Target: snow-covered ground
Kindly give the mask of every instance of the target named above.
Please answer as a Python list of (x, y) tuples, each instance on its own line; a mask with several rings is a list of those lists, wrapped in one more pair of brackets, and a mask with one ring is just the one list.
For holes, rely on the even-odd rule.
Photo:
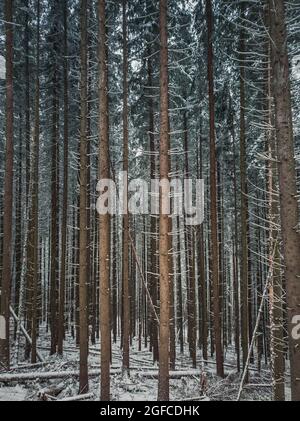
[[(68, 337), (63, 358), (56, 356), (49, 357), (49, 340), (41, 335), (39, 341), (39, 348), (45, 359), (45, 363), (33, 367), (27, 362), (22, 362), (23, 365), (13, 367), (9, 373), (1, 373), (0, 377), (5, 374), (8, 378), (6, 382), (0, 382), (0, 400), (20, 401), (25, 400), (31, 401), (42, 399), (59, 400), (78, 395), (78, 383), (79, 351), (74, 345), (74, 340)], [(193, 369), (188, 355), (180, 355), (178, 350), (176, 372), (171, 372), (170, 387), (170, 397), (172, 401), (193, 400), (211, 400), (215, 401), (236, 400), (241, 377), (236, 372), (234, 359), (229, 349), (226, 356), (225, 379), (218, 378), (215, 374), (215, 364), (212, 358), (207, 365), (202, 363), (200, 352), (198, 358), (198, 369)], [(122, 355), (119, 343), (113, 344), (112, 359), (111, 390), (111, 399), (115, 401), (155, 401), (157, 394), (157, 381), (158, 367), (152, 364), (152, 355), (148, 349), (143, 348), (141, 352), (138, 351), (138, 344), (134, 342), (131, 351), (131, 370), (130, 377), (123, 377), (121, 370)], [(252, 367), (249, 384), (244, 389), (241, 400), (272, 400), (272, 393), (270, 370), (264, 366), (260, 374), (256, 368)], [(90, 378), (90, 394), (86, 400), (99, 400), (100, 346), (90, 346), (89, 364)], [(48, 375), (56, 376), (57, 373), (61, 374), (59, 378), (48, 378)], [(57, 390), (54, 397), (48, 396), (52, 390)]]

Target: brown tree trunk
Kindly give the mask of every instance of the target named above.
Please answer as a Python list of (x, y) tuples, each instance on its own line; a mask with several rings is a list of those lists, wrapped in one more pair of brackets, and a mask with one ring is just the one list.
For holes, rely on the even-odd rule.
[[(241, 190), (241, 294), (241, 338), (242, 350), (243, 368), (245, 367), (248, 355), (249, 337), (249, 320), (248, 297), (248, 249), (247, 216), (248, 211), (247, 188), (246, 149), (245, 106), (245, 62), (244, 58), (245, 46), (245, 30), (241, 28), (240, 39), (240, 51), (241, 55), (240, 60), (240, 168)], [(241, 17), (244, 18), (245, 11), (245, 7), (242, 3)]]
[(234, 315), (235, 319), (234, 324), (234, 332), (235, 346), (237, 365), (237, 369), (240, 373), (240, 314), (239, 275), (239, 266), (238, 257), (239, 253), (238, 246), (238, 209), (237, 202), (238, 204), (237, 193), (237, 179), (236, 156), (236, 139), (234, 127), (233, 113), (232, 104), (230, 98), (230, 114), (229, 127), (231, 134), (233, 145), (233, 178), (234, 200), (234, 223), (233, 246), (233, 283)]
[[(186, 254), (187, 276), (187, 302), (188, 324), (188, 336), (190, 355), (192, 359), (194, 368), (196, 365), (196, 344), (197, 340), (196, 338), (197, 334), (196, 325), (196, 306), (195, 275), (195, 270), (194, 266), (195, 262), (194, 251), (194, 238), (193, 227), (186, 225)], [(187, 114), (188, 113), (184, 112), (183, 124), (184, 140), (185, 162), (185, 178), (190, 178), (191, 174), (189, 168), (189, 148), (188, 127), (188, 123)]]
[[(19, 142), (20, 140), (18, 155), (18, 167), (17, 182), (15, 187), (16, 195), (16, 227), (15, 250), (15, 263), (16, 267), (15, 290), (14, 307), (17, 315), (19, 315), (20, 291), (21, 279), (22, 267), (23, 263), (22, 254), (23, 250), (22, 239), (22, 210), (22, 187), (24, 186), (22, 176), (22, 170), (23, 166), (22, 157), (23, 131), (23, 127), (22, 123), (23, 121), (22, 114), (20, 114), (19, 119), (20, 119), (19, 132)], [(17, 330), (17, 325), (15, 322), (14, 335), (14, 339), (16, 340), (18, 335)], [(0, 224), (0, 232), (2, 238), (2, 232), (1, 221)], [(2, 256), (2, 248), (0, 244), (0, 256)], [(2, 213), (2, 205), (0, 211)], [(1, 268), (0, 270), (0, 278), (1, 276)]]
[(117, 266), (118, 241), (118, 221), (117, 216), (115, 216), (112, 223), (113, 229), (113, 235), (112, 254), (113, 258), (112, 259), (112, 313), (112, 324), (113, 342), (115, 343), (117, 342), (118, 324), (118, 279), (119, 281)]
[(0, 316), (5, 325), (5, 334), (0, 339), (0, 358), (1, 362), (5, 368), (9, 369), (10, 363), (10, 342), (9, 338), (10, 326), (9, 320), (10, 316), (9, 308), (10, 302), (12, 269), (11, 267), (12, 245), (12, 223), (13, 213), (12, 209), (13, 203), (13, 154), (14, 150), (13, 143), (13, 23), (13, 0), (5, 0), (5, 30), (6, 38), (5, 42), (6, 60), (6, 147), (5, 166), (4, 189), (4, 196), (3, 201), (4, 205), (3, 224), (3, 252), (2, 273), (1, 296), (1, 311)]
[(220, 300), (219, 267), (218, 244), (218, 226), (217, 203), (217, 183), (216, 160), (215, 117), (214, 83), (213, 50), (213, 43), (212, 39), (213, 29), (213, 16), (211, 0), (206, 0), (207, 30), (208, 28), (208, 72), (209, 94), (210, 135), (210, 184), (211, 206), (210, 210), (211, 222), (211, 247), (212, 269), (213, 306), (214, 331), (215, 337), (216, 358), (217, 366), (217, 375), (224, 378), (223, 354), (222, 339), (221, 335)]
[(67, 60), (68, 52), (68, 11), (67, 0), (64, 0), (64, 46), (63, 81), (64, 79), (64, 156), (64, 170), (63, 193), (62, 225), (61, 240), (62, 245), (61, 262), (61, 272), (59, 290), (59, 304), (58, 327), (58, 343), (57, 350), (59, 355), (63, 355), (63, 344), (65, 332), (65, 296), (66, 274), (67, 246), (67, 226), (68, 204), (68, 164), (69, 146), (68, 148), (69, 140), (69, 118), (68, 114), (69, 110), (68, 75), (68, 58)]
[(181, 247), (180, 224), (180, 217), (178, 217), (177, 220), (178, 233), (177, 238), (177, 254), (178, 252), (177, 269), (178, 272), (177, 277), (177, 325), (178, 333), (179, 337), (180, 349), (181, 354), (184, 354), (184, 338), (183, 315), (183, 306), (182, 299), (183, 301), (182, 284), (181, 261)]
[(33, 154), (32, 158), (33, 162), (33, 178), (32, 182), (33, 188), (32, 206), (33, 230), (33, 256), (32, 279), (32, 321), (31, 332), (32, 338), (31, 357), (31, 361), (33, 364), (37, 362), (37, 347), (38, 313), (38, 304), (37, 302), (38, 298), (39, 264), (39, 207), (38, 192), (39, 182), (38, 184), (39, 176), (39, 149), (40, 127), (40, 82), (39, 80), (40, 76), (39, 71), (40, 73), (40, 0), (37, 0), (37, 50), (36, 54), (37, 70), (35, 100), (35, 124), (33, 146)]
[(299, 279), (300, 275), (300, 253), (299, 222), (299, 206), (297, 200), (297, 190), (294, 151), (294, 140), (292, 120), (290, 83), (289, 78), (289, 65), (287, 47), (287, 36), (285, 20), (285, 8), (283, 0), (271, 0), (270, 4), (270, 20), (271, 24), (273, 92), (275, 104), (275, 121), (278, 149), (278, 165), (280, 196), (280, 210), (283, 247), (284, 271), (287, 293), (287, 303), (290, 359), (292, 400), (300, 402), (300, 383), (299, 379), (300, 365), (300, 340), (293, 331), (299, 321), (300, 289)]
[[(169, 283), (170, 291), (170, 369), (175, 371), (176, 367), (176, 344), (175, 323), (175, 313), (174, 290), (174, 278), (175, 280), (173, 265), (173, 255), (170, 251), (173, 250), (173, 236), (169, 235), (169, 257), (170, 279), (170, 285)], [(172, 233), (172, 220), (173, 219), (169, 218), (169, 232)]]
[(30, 78), (30, 73), (31, 69), (30, 62), (30, 42), (29, 44), (30, 36), (29, 16), (30, 16), (29, 0), (26, 0), (25, 5), (26, 8), (25, 13), (25, 22), (24, 39), (25, 61), (24, 71), (25, 75), (25, 122), (26, 160), (26, 197), (28, 201), (29, 188), (30, 178), (30, 156), (31, 134), (30, 122), (31, 116), (31, 111)]
[[(208, 359), (207, 347), (208, 343), (208, 335), (207, 312), (207, 290), (206, 286), (205, 263), (205, 244), (203, 224), (199, 225), (198, 234), (198, 280), (198, 308), (199, 316), (198, 314), (199, 322), (199, 341), (201, 341), (203, 359), (206, 360)], [(201, 180), (203, 177), (203, 168), (202, 135), (200, 132), (199, 149), (199, 176)]]
[[(151, 50), (149, 47), (148, 52), (148, 76), (149, 98), (149, 141), (150, 155), (150, 178), (152, 181), (155, 177), (156, 165), (155, 153), (156, 151), (154, 130), (155, 132), (154, 121), (154, 105), (152, 89), (153, 87), (153, 79), (152, 72), (153, 74), (151, 55)], [(149, 287), (152, 300), (154, 307), (157, 308), (157, 297), (158, 291), (157, 284), (158, 280), (156, 275), (157, 265), (157, 225), (156, 218), (152, 216), (151, 218), (150, 227), (151, 236), (150, 241), (150, 262), (151, 264), (149, 278)], [(155, 315), (151, 310), (150, 325), (150, 338), (153, 355), (153, 359), (154, 363), (159, 360), (158, 337), (158, 327)]]
[[(278, 189), (278, 171), (276, 162), (277, 152), (277, 147), (274, 128), (274, 119), (273, 110), (271, 68), (269, 64), (266, 74), (267, 79), (266, 94), (266, 105), (267, 117), (266, 122), (268, 129), (266, 135), (266, 147), (268, 152), (268, 156), (273, 160), (268, 161), (267, 173), (268, 171), (269, 213), (269, 257), (271, 264), (274, 264), (274, 270), (270, 280), (269, 294), (270, 310), (270, 323), (271, 327), (270, 331), (271, 339), (271, 359), (273, 379), (273, 392), (275, 401), (285, 401), (285, 383), (284, 338), (284, 332), (283, 303), (284, 297), (280, 266), (281, 262), (280, 255), (280, 250), (278, 244), (278, 231), (276, 227), (279, 223), (279, 207), (277, 199), (275, 195)], [(271, 61), (271, 43), (268, 36), (266, 43), (266, 53)], [(266, 14), (266, 25), (270, 31), (270, 11), (267, 3)], [(274, 247), (276, 247), (276, 251), (274, 255)], [(270, 64), (270, 60), (266, 63)]]
[[(50, 324), (51, 338), (50, 355), (57, 353), (57, 310), (58, 288), (58, 251), (59, 247), (58, 224), (59, 205), (58, 190), (58, 178), (59, 173), (58, 166), (59, 157), (58, 150), (59, 126), (59, 104), (58, 81), (58, 51), (57, 30), (56, 22), (54, 23), (51, 32), (50, 39), (52, 43), (52, 58), (53, 62), (52, 77), (52, 152), (51, 183), (51, 261), (50, 284)], [(56, 1), (53, 6), (55, 13), (57, 6)]]
[(80, 58), (81, 68), (80, 91), (80, 102), (81, 106), (80, 125), (80, 172), (79, 176), (80, 192), (80, 197), (79, 210), (80, 214), (79, 233), (79, 306), (80, 328), (80, 364), (79, 393), (83, 394), (87, 393), (89, 388), (88, 383), (88, 343), (89, 339), (88, 330), (88, 313), (87, 290), (87, 280), (88, 276), (87, 269), (87, 249), (88, 245), (87, 238), (87, 173), (87, 86), (88, 77), (87, 70), (87, 0), (81, 0), (80, 20), (81, 24), (81, 37)]
[(127, 37), (128, 39), (127, 30), (127, 0), (123, 0), (123, 171), (126, 172), (126, 179), (124, 180), (126, 184), (124, 191), (124, 204), (126, 212), (123, 218), (123, 268), (122, 266), (123, 274), (123, 328), (123, 372), (129, 374), (129, 351), (130, 329), (130, 310), (129, 287), (129, 219), (127, 201), (128, 203), (128, 82), (127, 78), (128, 72), (128, 46)]
[[(100, 215), (99, 240), (99, 262), (100, 284), (100, 320), (101, 342), (101, 401), (110, 401), (110, 356), (111, 352), (110, 335), (110, 214)], [(107, 40), (106, 23), (106, 0), (99, 0), (99, 74), (100, 80), (99, 89), (100, 114), (99, 125), (99, 171), (100, 179), (108, 179), (110, 175), (109, 161), (110, 163), (109, 150), (108, 88)]]
[[(163, 213), (163, 201), (168, 200), (163, 193), (163, 189), (160, 187), (160, 205), (159, 228), (159, 263), (160, 285), (160, 345), (159, 366), (158, 401), (169, 401), (169, 352), (170, 330), (170, 289), (169, 284), (170, 280), (169, 275), (170, 270), (169, 265), (169, 215)], [(167, 22), (167, 0), (160, 0), (159, 5), (160, 51), (160, 180), (169, 180), (170, 161), (169, 154), (170, 141), (169, 136), (169, 104), (168, 81), (168, 45)]]

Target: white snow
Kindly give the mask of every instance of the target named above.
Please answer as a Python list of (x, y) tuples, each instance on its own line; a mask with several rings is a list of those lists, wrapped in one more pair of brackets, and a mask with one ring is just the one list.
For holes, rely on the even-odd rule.
[(1, 54), (0, 56), (0, 79), (3, 79), (3, 81), (6, 77), (5, 60), (5, 59)]
[(293, 78), (296, 80), (300, 80), (300, 55), (298, 55), (293, 58), (292, 66)]
[[(33, 401), (39, 400), (41, 391), (55, 389), (58, 383), (62, 383), (64, 387), (61, 393), (54, 397), (49, 396), (49, 400), (57, 400), (76, 399), (78, 392), (78, 382), (79, 366), (78, 349), (74, 344), (73, 338), (67, 334), (63, 358), (56, 355), (49, 357), (50, 342), (43, 326), (38, 341), (38, 346), (45, 359), (45, 363), (33, 365), (20, 361), (20, 365), (13, 365), (11, 371), (7, 373), (0, 373), (0, 401), (7, 400), (18, 401), (22, 400)], [(208, 365), (204, 365), (199, 350), (197, 361), (197, 369), (193, 369), (187, 346), (182, 356), (177, 348), (177, 358), (176, 371), (170, 371), (170, 397), (172, 401), (190, 400), (197, 401), (210, 400), (214, 401), (231, 400), (236, 400), (240, 379), (240, 375), (236, 373), (235, 366), (234, 350), (230, 347), (227, 352), (225, 365), (226, 373), (226, 378), (220, 380), (215, 374), (216, 369), (214, 359), (208, 360)], [(122, 354), (119, 341), (113, 345), (112, 353), (111, 382), (111, 401), (156, 401), (157, 397), (158, 369), (157, 364), (153, 365), (152, 353), (142, 345), (143, 350), (139, 351), (138, 342), (134, 340), (130, 355), (131, 369), (130, 378), (122, 374)], [(251, 382), (254, 386), (243, 390), (242, 400), (272, 400), (272, 387), (260, 387), (261, 384), (266, 385), (271, 383), (270, 368), (263, 366), (262, 373), (258, 373), (256, 367), (251, 366)], [(98, 341), (96, 345), (90, 345), (89, 359), (90, 391), (91, 395), (85, 397), (85, 400), (98, 401), (100, 396), (99, 384), (100, 380), (100, 345)]]
[(0, 388), (0, 401), (23, 401), (26, 399), (27, 391), (19, 386), (15, 386), (17, 387), (8, 387)]

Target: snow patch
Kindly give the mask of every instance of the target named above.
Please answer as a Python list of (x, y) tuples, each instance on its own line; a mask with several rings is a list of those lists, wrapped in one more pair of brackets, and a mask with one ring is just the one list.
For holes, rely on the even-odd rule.
[(298, 55), (294, 57), (292, 63), (293, 74), (293, 78), (296, 80), (300, 80), (300, 55)]
[(0, 388), (0, 401), (7, 401), (5, 402), (12, 401), (25, 401), (27, 393), (27, 391), (18, 386), (14, 387), (8, 387)]
[(0, 80), (3, 79), (3, 81), (6, 77), (5, 60), (5, 58), (4, 57), (0, 55)]

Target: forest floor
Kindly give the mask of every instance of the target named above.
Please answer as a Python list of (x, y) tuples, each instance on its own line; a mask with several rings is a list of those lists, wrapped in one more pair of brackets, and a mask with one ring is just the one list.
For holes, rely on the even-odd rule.
[[(33, 366), (25, 362), (17, 366), (13, 366), (9, 372), (0, 374), (0, 400), (5, 401), (66, 400), (78, 395), (79, 350), (74, 346), (73, 338), (68, 338), (65, 348), (64, 357), (53, 356), (49, 357), (49, 339), (45, 336), (39, 339), (39, 350), (45, 359), (45, 363)], [(189, 400), (232, 401), (237, 400), (241, 374), (237, 374), (233, 354), (229, 348), (225, 360), (225, 379), (216, 377), (214, 359), (209, 360), (208, 364), (203, 364), (199, 354), (198, 361), (198, 369), (192, 369), (191, 361), (188, 355), (181, 355), (178, 350), (177, 357), (176, 372), (171, 372), (170, 387), (170, 400), (175, 401)], [(130, 377), (123, 376), (121, 370), (122, 355), (119, 343), (113, 345), (112, 357), (111, 390), (111, 400), (116, 401), (155, 401), (157, 393), (157, 381), (158, 367), (153, 365), (152, 356), (148, 349), (142, 347), (142, 351), (138, 351), (138, 343), (134, 343), (131, 352), (131, 370)], [(241, 400), (262, 401), (272, 400), (271, 374), (269, 367), (262, 367), (260, 374), (255, 367), (251, 365), (249, 384), (244, 387)], [(100, 349), (99, 345), (90, 346), (89, 363), (90, 380), (89, 393), (85, 400), (99, 400)], [(8, 376), (6, 381), (1, 380), (2, 375)]]

